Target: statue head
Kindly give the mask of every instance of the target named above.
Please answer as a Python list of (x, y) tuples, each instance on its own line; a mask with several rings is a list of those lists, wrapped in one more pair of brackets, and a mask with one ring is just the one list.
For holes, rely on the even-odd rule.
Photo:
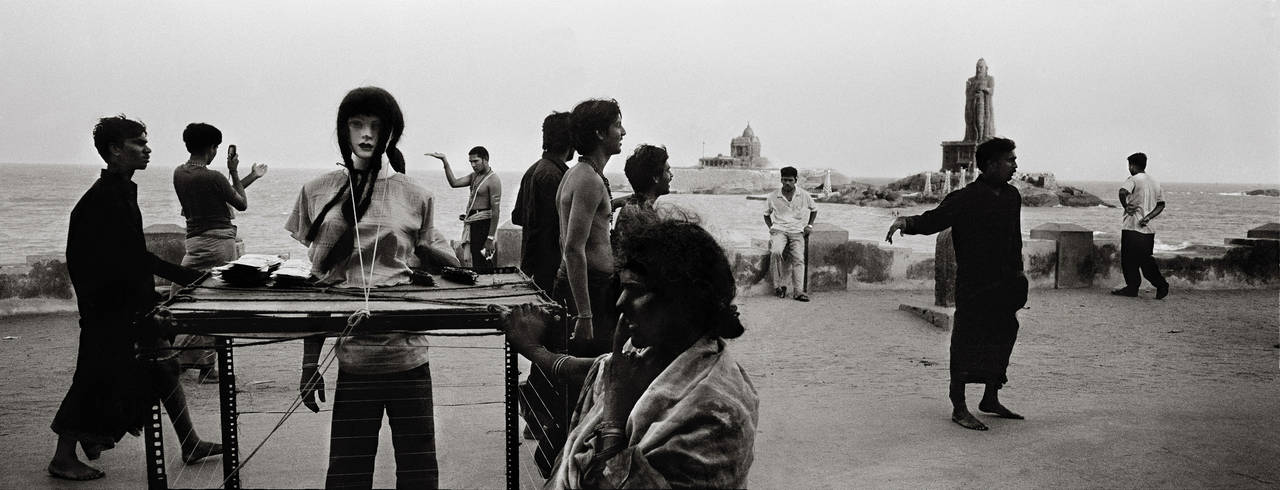
[(976, 67), (976, 75), (981, 76), (987, 75), (988, 69), (987, 65), (984, 59), (980, 58), (977, 62)]

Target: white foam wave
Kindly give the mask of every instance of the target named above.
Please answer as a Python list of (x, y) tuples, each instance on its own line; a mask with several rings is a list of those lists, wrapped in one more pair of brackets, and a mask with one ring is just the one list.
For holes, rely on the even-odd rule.
[(1243, 192), (1228, 192), (1226, 193), (1217, 193), (1217, 195), (1224, 196), (1244, 196), (1247, 194)]
[(1184, 241), (1178, 244), (1174, 245), (1166, 244), (1161, 242), (1157, 240), (1154, 245), (1154, 251), (1164, 251), (1162, 252), (1175, 251), (1180, 250), (1188, 247), (1192, 245), (1192, 243), (1188, 241)]

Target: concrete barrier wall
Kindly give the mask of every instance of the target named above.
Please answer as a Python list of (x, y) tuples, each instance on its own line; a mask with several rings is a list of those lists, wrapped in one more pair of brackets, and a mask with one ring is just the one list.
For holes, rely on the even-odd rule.
[[(848, 232), (828, 223), (816, 223), (809, 244), (809, 279), (811, 291), (870, 289), (929, 290), (935, 287), (935, 254), (893, 246), (876, 239), (849, 238)], [(1182, 250), (1154, 254), (1160, 269), (1175, 289), (1280, 289), (1280, 237), (1250, 231), (1250, 238), (1226, 238), (1223, 246), (1197, 245)], [(1078, 287), (1085, 282), (1095, 288), (1112, 288), (1123, 284), (1118, 235), (1096, 233), (1089, 249), (1058, 253), (1067, 241), (1037, 238), (1023, 240), (1024, 268), (1032, 288)], [(74, 297), (62, 253), (29, 256), (25, 264), (0, 265), (0, 310), (0, 314), (15, 311), (13, 304), (39, 299), (67, 301)], [(759, 237), (747, 245), (726, 244), (726, 251), (741, 295), (771, 294), (767, 237)], [(181, 226), (154, 225), (146, 229), (148, 248), (168, 260), (180, 261), (184, 250)], [(505, 221), (498, 229), (496, 262), (500, 266), (517, 266), (520, 260), (521, 228)], [(1077, 236), (1070, 246), (1081, 247)], [(1069, 281), (1060, 280), (1065, 273), (1072, 276)], [(1266, 225), (1254, 230), (1269, 230)]]

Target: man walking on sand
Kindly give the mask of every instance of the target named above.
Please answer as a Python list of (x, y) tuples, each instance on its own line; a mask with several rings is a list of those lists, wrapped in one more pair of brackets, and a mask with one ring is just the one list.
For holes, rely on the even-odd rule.
[(1124, 208), (1121, 242), (1121, 263), (1126, 286), (1113, 290), (1110, 294), (1137, 298), (1143, 276), (1156, 288), (1155, 299), (1163, 299), (1169, 294), (1169, 283), (1162, 275), (1153, 257), (1155, 233), (1149, 222), (1161, 214), (1165, 207), (1161, 186), (1146, 173), (1147, 156), (1140, 152), (1127, 157), (1129, 176), (1119, 190), (1119, 199)]
[(770, 231), (770, 269), (776, 295), (780, 298), (785, 298), (788, 294), (787, 280), (789, 275), (794, 300), (805, 302), (810, 300), (803, 289), (805, 268), (804, 242), (810, 233), (817, 214), (816, 206), (809, 193), (796, 185), (798, 178), (797, 169), (789, 166), (781, 169), (781, 188), (770, 193), (766, 198), (766, 206), (764, 212), (764, 220)]
[[(227, 154), (227, 168), (230, 179), (209, 168), (222, 142), (222, 132), (214, 126), (204, 123), (191, 123), (183, 131), (183, 140), (190, 156), (187, 162), (174, 169), (173, 186), (178, 197), (186, 224), (185, 254), (182, 260), (183, 266), (204, 270), (223, 265), (237, 258), (237, 229), (232, 223), (234, 214), (231, 208), (240, 211), (248, 210), (248, 201), (245, 189), (267, 172), (266, 164), (254, 164), (249, 174), (241, 180), (238, 173), (238, 156), (234, 145), (230, 145)], [(211, 348), (183, 350), (179, 356), (180, 365), (184, 368), (195, 368), (200, 370), (199, 382), (204, 383), (216, 383), (218, 379), (212, 337), (192, 335), (178, 335), (175, 341), (176, 346), (185, 348), (206, 347)]]
[(952, 421), (966, 428), (976, 430), (988, 430), (986, 426), (968, 411), (965, 398), (965, 385), (969, 383), (985, 384), (985, 391), (978, 409), (1006, 419), (1024, 419), (999, 403), (998, 391), (1007, 380), (1006, 371), (1019, 326), (1015, 313), (1026, 304), (1028, 283), (1023, 271), (1020, 219), (1021, 198), (1018, 190), (1008, 183), (1017, 168), (1014, 141), (1003, 138), (995, 138), (978, 145), (976, 152), (977, 167), (982, 171), (980, 177), (963, 188), (951, 193), (934, 209), (920, 215), (896, 218), (885, 239), (891, 244), (894, 232), (900, 230), (904, 234), (934, 234), (951, 227), (956, 260), (956, 305), (950, 348), (950, 379), (949, 397), (953, 405)]
[(494, 243), (500, 215), (500, 205), (502, 188), (500, 180), (489, 164), (489, 152), (482, 146), (476, 146), (469, 151), (468, 156), (473, 172), (462, 178), (455, 178), (445, 155), (441, 153), (428, 153), (427, 155), (441, 160), (449, 184), (454, 188), (466, 186), (470, 186), (470, 197), (466, 212), (461, 218), (464, 223), (463, 243), (465, 248), (469, 243), (472, 267), (478, 269), (489, 269), (494, 266), (489, 257), (495, 253)]

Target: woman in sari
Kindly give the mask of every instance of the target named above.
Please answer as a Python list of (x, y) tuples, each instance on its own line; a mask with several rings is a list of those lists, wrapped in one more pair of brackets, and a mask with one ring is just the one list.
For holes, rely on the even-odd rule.
[(584, 378), (584, 388), (573, 416), (568, 440), (554, 466), (547, 488), (658, 488), (667, 487), (744, 488), (752, 459), (759, 400), (747, 374), (729, 354), (726, 339), (738, 338), (744, 331), (733, 303), (735, 283), (724, 251), (702, 227), (689, 221), (660, 218), (634, 226), (620, 246), (619, 271), (621, 294), (617, 304), (620, 315), (612, 352), (595, 358), (579, 358), (551, 352), (537, 342), (545, 328), (546, 314), (530, 305), (519, 306), (509, 315), (508, 339), (512, 346), (543, 370), (560, 379)]

